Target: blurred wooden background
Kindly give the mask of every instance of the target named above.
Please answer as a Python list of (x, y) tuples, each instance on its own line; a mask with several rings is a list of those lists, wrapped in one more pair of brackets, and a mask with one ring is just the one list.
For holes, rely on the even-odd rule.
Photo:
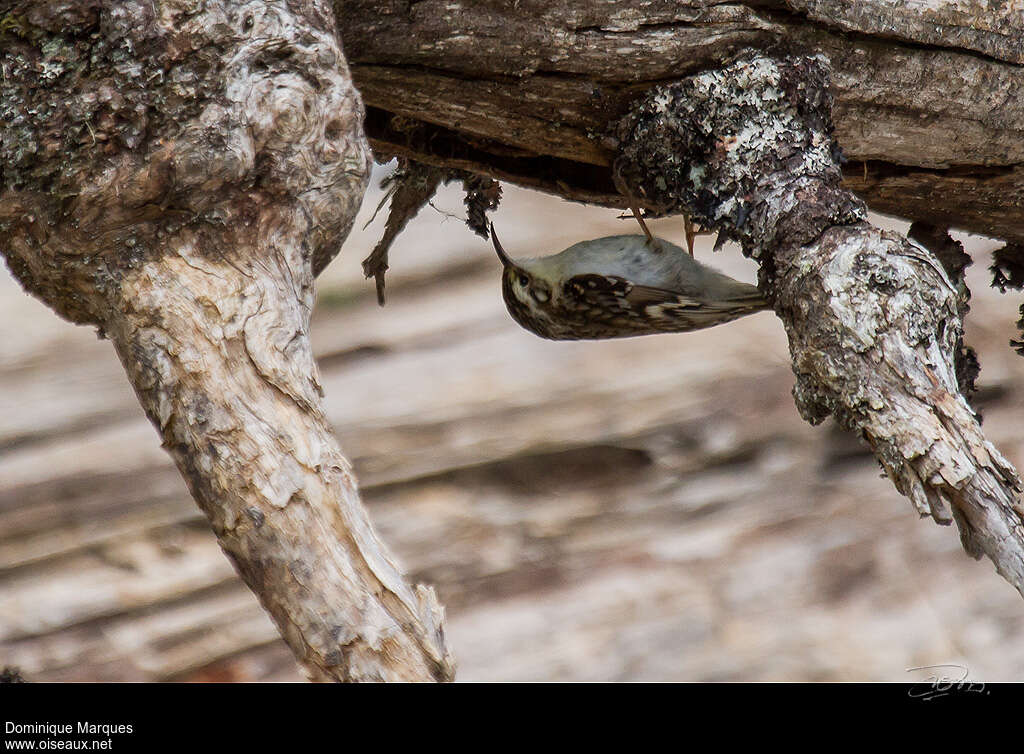
[[(462, 681), (541, 680), (923, 680), (929, 673), (907, 668), (955, 662), (980, 681), (1024, 680), (1024, 603), (986, 561), (974, 563), (961, 550), (956, 532), (918, 519), (858, 442), (830, 426), (811, 428), (796, 415), (784, 332), (768, 312), (708, 331), (597, 343), (549, 343), (520, 330), (505, 313), (499, 290), (499, 265), (488, 245), (446, 213), (462, 215), (461, 193), (452, 185), (410, 225), (393, 247), (387, 307), (380, 309), (359, 264), (382, 232), (385, 212), (362, 231), (381, 195), (375, 187), (367, 196), (357, 229), (321, 280), (312, 332), (332, 420), (357, 471), (374, 522), (413, 580), (433, 583), (447, 609), (449, 633)], [(224, 558), (136, 402), (111, 348), (90, 331), (64, 323), (21, 291), (6, 272), (0, 275), (0, 665), (17, 665), (30, 680), (300, 680), (300, 675), (271, 623)], [(989, 240), (965, 239), (975, 259), (969, 339), (981, 356), (980, 401), (989, 438), (1020, 468), (1024, 466), (1024, 361), (1007, 347), (1020, 298), (988, 289)], [(510, 254), (524, 256), (556, 252), (576, 241), (636, 229), (616, 214), (508, 187), (494, 221)], [(755, 269), (733, 246), (714, 256), (704, 238), (697, 255), (728, 273), (753, 282)], [(679, 220), (655, 221), (655, 232), (681, 244)]]

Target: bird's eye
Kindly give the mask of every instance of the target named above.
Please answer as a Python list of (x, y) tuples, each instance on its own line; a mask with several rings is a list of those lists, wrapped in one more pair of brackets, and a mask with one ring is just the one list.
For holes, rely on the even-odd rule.
[(524, 274), (519, 274), (518, 280), (521, 286), (526, 287), (529, 283), (529, 277)]

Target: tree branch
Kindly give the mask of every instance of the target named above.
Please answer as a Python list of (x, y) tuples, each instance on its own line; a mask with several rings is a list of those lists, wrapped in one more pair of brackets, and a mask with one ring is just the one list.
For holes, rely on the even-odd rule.
[(354, 477), (327, 424), (308, 334), (315, 273), (337, 253), (353, 222), (369, 175), (370, 155), (362, 129), (363, 108), (336, 40), (330, 6), (317, 0), (297, 4), (209, 0), (198, 11), (193, 3), (127, 1), (108, 5), (23, 2), (12, 9), (0, 43), (0, 66), (4, 74), (0, 111), (20, 113), (17, 118), (1, 117), (0, 234), (7, 263), (25, 287), (73, 322), (95, 325), (109, 336), (151, 421), (240, 575), (259, 598), (310, 677), (319, 680), (440, 680), (452, 678), (453, 665), (444, 640), (441, 609), (431, 589), (411, 589), (377, 537), (359, 500)]
[(838, 149), (833, 137), (826, 62), (805, 57), (782, 60), (754, 56), (647, 93), (620, 124), (622, 147), (616, 166), (635, 192), (663, 211), (687, 211), (702, 225), (719, 228), (740, 240), (746, 253), (760, 261), (761, 284), (787, 329), (797, 383), (793, 393), (802, 416), (815, 425), (830, 416), (865, 439), (899, 491), (910, 498), (917, 511), (944, 525), (956, 519), (965, 549), (976, 557), (986, 553), (1002, 576), (1024, 595), (1024, 508), (1020, 503), (1021, 482), (1013, 466), (984, 438), (976, 417), (959, 389), (956, 362), (962, 341), (961, 296), (932, 252), (902, 236), (878, 230), (864, 221), (864, 205), (842, 186)]
[(356, 84), (372, 112), (366, 128), (375, 147), (436, 166), (468, 169), (577, 200), (624, 207), (608, 170), (618, 148), (607, 128), (628, 110), (638, 93), (708, 68), (748, 49), (823, 54), (831, 61), (837, 133), (847, 158), (845, 182), (875, 210), (1001, 238), (1024, 240), (1024, 101), (1018, 96), (1024, 17), (1011, 5), (940, 2), (902, 9), (889, 2), (836, 0), (756, 1), (722, 4), (620, 0), (598, 4), (568, 0), (522, 4), (436, 0), (333, 0)]

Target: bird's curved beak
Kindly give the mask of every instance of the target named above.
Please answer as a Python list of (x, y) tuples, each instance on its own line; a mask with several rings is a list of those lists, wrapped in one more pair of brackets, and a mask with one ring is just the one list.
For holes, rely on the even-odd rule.
[(490, 226), (491, 239), (496, 252), (504, 267), (516, 266), (513, 261), (504, 250), (496, 235), (493, 223), (491, 223)]

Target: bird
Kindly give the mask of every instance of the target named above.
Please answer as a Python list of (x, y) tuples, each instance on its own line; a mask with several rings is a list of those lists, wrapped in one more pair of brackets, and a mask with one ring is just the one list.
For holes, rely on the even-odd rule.
[(657, 237), (649, 240), (643, 235), (616, 235), (580, 242), (557, 254), (539, 258), (513, 259), (503, 249), (491, 222), (490, 231), (494, 248), (503, 265), (502, 294), (510, 315), (523, 328), (543, 338), (553, 340), (595, 340), (692, 331), (712, 327), (771, 307), (757, 287), (735, 280), (694, 259), (680, 247)]

